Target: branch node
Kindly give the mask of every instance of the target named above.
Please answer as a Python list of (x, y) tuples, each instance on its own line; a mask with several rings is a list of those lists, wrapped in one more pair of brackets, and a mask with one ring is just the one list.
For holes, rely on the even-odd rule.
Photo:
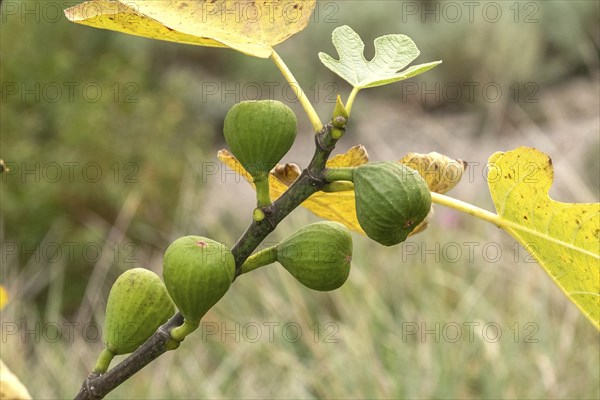
[(306, 173), (309, 178), (309, 184), (314, 187), (316, 186), (320, 183), (324, 182), (323, 179), (313, 175), (309, 169), (305, 169)]
[(95, 392), (96, 389), (94, 385), (95, 382), (101, 375), (102, 374), (92, 373), (86, 378), (85, 383), (85, 389), (91, 398), (96, 399), (102, 399), (104, 396), (101, 395)]
[(276, 229), (277, 224), (273, 221), (271, 217), (273, 213), (273, 208), (272, 203), (271, 205), (260, 208), (264, 216), (262, 220), (261, 221), (257, 221), (257, 223), (265, 223), (265, 221), (269, 221), (268, 222), (270, 226), (271, 227), (267, 228), (270, 232)]
[(330, 134), (332, 127), (332, 126), (329, 122), (328, 124), (324, 126), (322, 130), (315, 135), (315, 141), (318, 148), (325, 152), (332, 152), (335, 147), (335, 141), (332, 145), (328, 146), (322, 142), (322, 139), (326, 137)]

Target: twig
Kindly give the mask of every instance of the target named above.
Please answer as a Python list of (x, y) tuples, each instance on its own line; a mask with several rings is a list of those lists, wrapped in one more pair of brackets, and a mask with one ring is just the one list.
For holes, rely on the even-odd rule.
[[(312, 159), (309, 165), (283, 195), (270, 205), (262, 208), (265, 218), (259, 222), (253, 221), (245, 232), (231, 250), (236, 263), (236, 277), (241, 274), (241, 267), (244, 262), (266, 237), (281, 221), (310, 196), (323, 188), (328, 183), (324, 175), (325, 165), (338, 140), (331, 136), (332, 124), (327, 124), (315, 135), (316, 149)], [(173, 350), (173, 341), (170, 336), (169, 331), (183, 323), (183, 316), (178, 312), (167, 323), (163, 325), (140, 347), (127, 358), (102, 375), (92, 373), (87, 377), (75, 399), (82, 400), (93, 400), (102, 398), (166, 351)]]

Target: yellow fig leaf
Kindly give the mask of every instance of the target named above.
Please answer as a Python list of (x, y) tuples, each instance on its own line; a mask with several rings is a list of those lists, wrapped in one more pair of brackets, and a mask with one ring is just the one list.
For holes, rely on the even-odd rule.
[(32, 398), (26, 387), (22, 383), (17, 376), (13, 374), (11, 370), (6, 366), (2, 360), (0, 360), (0, 399), (21, 400), (29, 400)]
[(452, 159), (442, 154), (436, 152), (432, 152), (427, 154), (409, 153), (399, 161), (407, 166), (416, 170), (428, 184), (430, 190), (437, 193), (445, 193), (455, 187), (461, 179), (465, 171), (467, 165), (465, 161)]
[[(218, 159), (239, 175), (241, 176), (255, 188), (252, 177), (232, 154), (226, 149), (221, 149), (217, 155)], [(270, 196), (272, 200), (275, 200), (283, 194), (288, 186), (277, 178), (272, 174), (270, 174), (269, 179)]]
[[(340, 222), (350, 229), (360, 233), (364, 233), (360, 226), (356, 217), (354, 191), (345, 191), (332, 193), (318, 192), (314, 194), (301, 205), (308, 209), (316, 215), (324, 219)], [(366, 150), (362, 144), (351, 148), (348, 152), (332, 157), (327, 164), (328, 167), (346, 167), (357, 166), (368, 162), (368, 156)], [(252, 178), (230, 152), (226, 150), (220, 150), (217, 157), (230, 168), (245, 178), (248, 182), (252, 183)], [(269, 182), (271, 198), (274, 200), (281, 196), (288, 188), (289, 182), (281, 181), (272, 172), (269, 177)], [(277, 171), (277, 166), (274, 171)]]
[[(522, 147), (512, 151), (494, 153), (489, 160), (488, 185), (498, 214), (502, 219), (512, 222), (511, 227), (502, 227), (529, 251), (565, 294), (590, 320), (600, 330), (600, 203), (563, 203), (551, 199), (548, 193), (553, 181), (553, 169), (551, 160), (547, 155), (536, 149)], [(516, 224), (524, 229), (519, 229)]]
[(409, 233), (409, 236), (411, 236), (421, 232), (425, 230), (429, 226), (432, 221), (435, 214), (434, 208), (432, 204), (430, 211), (423, 221), (416, 226), (413, 231)]
[(203, 46), (230, 48), (255, 57), (267, 58), (271, 56), (273, 46), (284, 41), (292, 35), (304, 29), (307, 25), (314, 9), (316, 0), (272, 0), (268, 1), (250, 0), (138, 0), (134, 2), (126, 0), (111, 1), (107, 0), (91, 0), (66, 9), (65, 14), (70, 21), (102, 29), (106, 29), (149, 38)]
[(344, 167), (356, 167), (368, 163), (369, 157), (366, 149), (362, 144), (354, 146), (345, 153), (336, 155), (329, 159), (326, 166), (329, 168)]
[(252, 184), (253, 180), (251, 176), (243, 167), (231, 153), (226, 149), (221, 149), (217, 154), (218, 159), (225, 164), (236, 173), (241, 176), (247, 181)]
[(4, 306), (8, 303), (9, 298), (8, 293), (5, 288), (1, 285), (0, 286), (0, 310), (2, 310)]
[[(365, 233), (360, 226), (356, 216), (354, 191), (350, 190), (334, 193), (318, 192), (314, 194), (301, 205), (306, 208), (319, 217), (328, 220), (340, 222), (350, 229), (363, 234)], [(364, 164), (368, 162), (368, 155), (365, 147), (361, 145), (357, 145), (348, 150), (346, 153), (336, 155), (327, 161), (327, 168), (346, 167), (355, 167)], [(282, 195), (283, 191), (277, 195), (278, 196)]]
[(355, 205), (355, 198), (353, 190), (332, 193), (318, 192), (314, 194), (301, 205), (306, 208), (319, 217), (328, 220), (340, 222), (348, 228), (364, 235), (364, 232), (360, 226), (356, 216)]
[[(337, 192), (316, 192), (301, 205), (323, 219), (340, 222), (350, 229), (365, 235), (356, 217), (355, 198), (354, 191), (349, 190)], [(300, 174), (300, 168), (294, 164), (278, 164), (271, 172), (269, 178), (270, 194), (273, 201), (281, 196)], [(350, 167), (356, 167), (369, 162), (368, 154), (364, 146), (358, 145), (351, 148), (345, 153), (334, 156), (327, 163), (327, 168)], [(245, 170), (233, 155), (228, 150), (222, 149), (218, 154), (218, 158), (230, 168), (252, 184), (252, 177)], [(415, 228), (411, 235), (418, 233), (426, 229), (434, 216), (433, 207), (424, 221)]]

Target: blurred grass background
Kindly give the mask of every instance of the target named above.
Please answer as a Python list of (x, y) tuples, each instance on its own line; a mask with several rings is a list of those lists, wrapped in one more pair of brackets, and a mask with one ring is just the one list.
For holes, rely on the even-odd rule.
[[(1, 156), (12, 170), (2, 176), (0, 187), (2, 256), (0, 281), (9, 291), (12, 300), (2, 312), (1, 358), (20, 376), (35, 398), (64, 398), (74, 395), (102, 346), (93, 329), (102, 324), (105, 300), (113, 280), (124, 270), (140, 265), (160, 272), (162, 252), (173, 239), (184, 234), (202, 234), (232, 245), (246, 227), (254, 199), (249, 186), (224, 171), (215, 154), (225, 144), (220, 131), (225, 113), (238, 100), (269, 96), (286, 101), (298, 112), (302, 134), (286, 159), (306, 166), (312, 146), (308, 121), (284, 87), (284, 80), (270, 62), (223, 50), (164, 43), (70, 24), (55, 11), (71, 3), (4, 1), (0, 12)], [(525, 251), (499, 230), (438, 207), (435, 222), (427, 231), (394, 248), (384, 248), (356, 235), (352, 275), (344, 287), (332, 293), (316, 293), (297, 285), (287, 273), (272, 265), (237, 281), (232, 290), (206, 317), (206, 329), (218, 328), (219, 333), (191, 336), (177, 352), (163, 356), (108, 397), (120, 398), (600, 398), (599, 334), (563, 296), (537, 264), (528, 262)], [(483, 174), (488, 155), (522, 145), (538, 147), (552, 156), (556, 179), (551, 195), (562, 201), (597, 202), (599, 197), (599, 9), (595, 1), (498, 2), (501, 17), (477, 1), (471, 22), (467, 6), (459, 2), (375, 1), (321, 1), (308, 28), (277, 48), (313, 100), (323, 120), (330, 114), (336, 93), (347, 96), (349, 88), (318, 63), (317, 51), (336, 54), (329, 37), (333, 28), (348, 23), (362, 36), (372, 57), (372, 39), (391, 32), (411, 35), (422, 52), (418, 62), (442, 59), (443, 65), (412, 81), (362, 92), (346, 136), (337, 150), (343, 151), (357, 143), (366, 144), (372, 160), (398, 159), (407, 151), (437, 151), (471, 162), (470, 173), (452, 195), (487, 208), (492, 208)], [(267, 240), (275, 242), (316, 218), (299, 209)], [(502, 95), (492, 100), (480, 88), (489, 84), (502, 88)], [(303, 336), (291, 340), (285, 323), (296, 324)], [(494, 342), (494, 329), (482, 330), (483, 326), (499, 327), (503, 335)], [(476, 85), (473, 99), (467, 95), (468, 85)], [(453, 343), (456, 325), (463, 335)], [(263, 335), (255, 343), (253, 326)], [(463, 13), (458, 19), (452, 4)], [(223, 327), (233, 332), (222, 337)]]

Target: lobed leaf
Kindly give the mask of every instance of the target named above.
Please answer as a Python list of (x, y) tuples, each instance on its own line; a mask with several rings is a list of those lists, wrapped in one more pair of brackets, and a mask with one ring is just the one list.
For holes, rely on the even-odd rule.
[(519, 225), (524, 228), (503, 228), (523, 245), (534, 257), (564, 293), (590, 320), (600, 330), (600, 203), (580, 204), (559, 202), (550, 198), (548, 193), (553, 181), (553, 170), (551, 158), (537, 149), (522, 147), (505, 153), (499, 152), (492, 155), (489, 160), (490, 166), (488, 177), (488, 184), (498, 215), (503, 219)]
[(333, 31), (332, 40), (341, 59), (337, 60), (325, 53), (319, 53), (319, 58), (324, 65), (356, 88), (360, 89), (380, 86), (399, 81), (421, 74), (441, 63), (438, 61), (412, 66), (404, 70), (401, 70), (417, 58), (420, 53), (416, 45), (408, 36), (400, 34), (385, 35), (375, 39), (375, 57), (368, 62), (364, 56), (364, 43), (358, 34), (348, 26), (340, 26)]

